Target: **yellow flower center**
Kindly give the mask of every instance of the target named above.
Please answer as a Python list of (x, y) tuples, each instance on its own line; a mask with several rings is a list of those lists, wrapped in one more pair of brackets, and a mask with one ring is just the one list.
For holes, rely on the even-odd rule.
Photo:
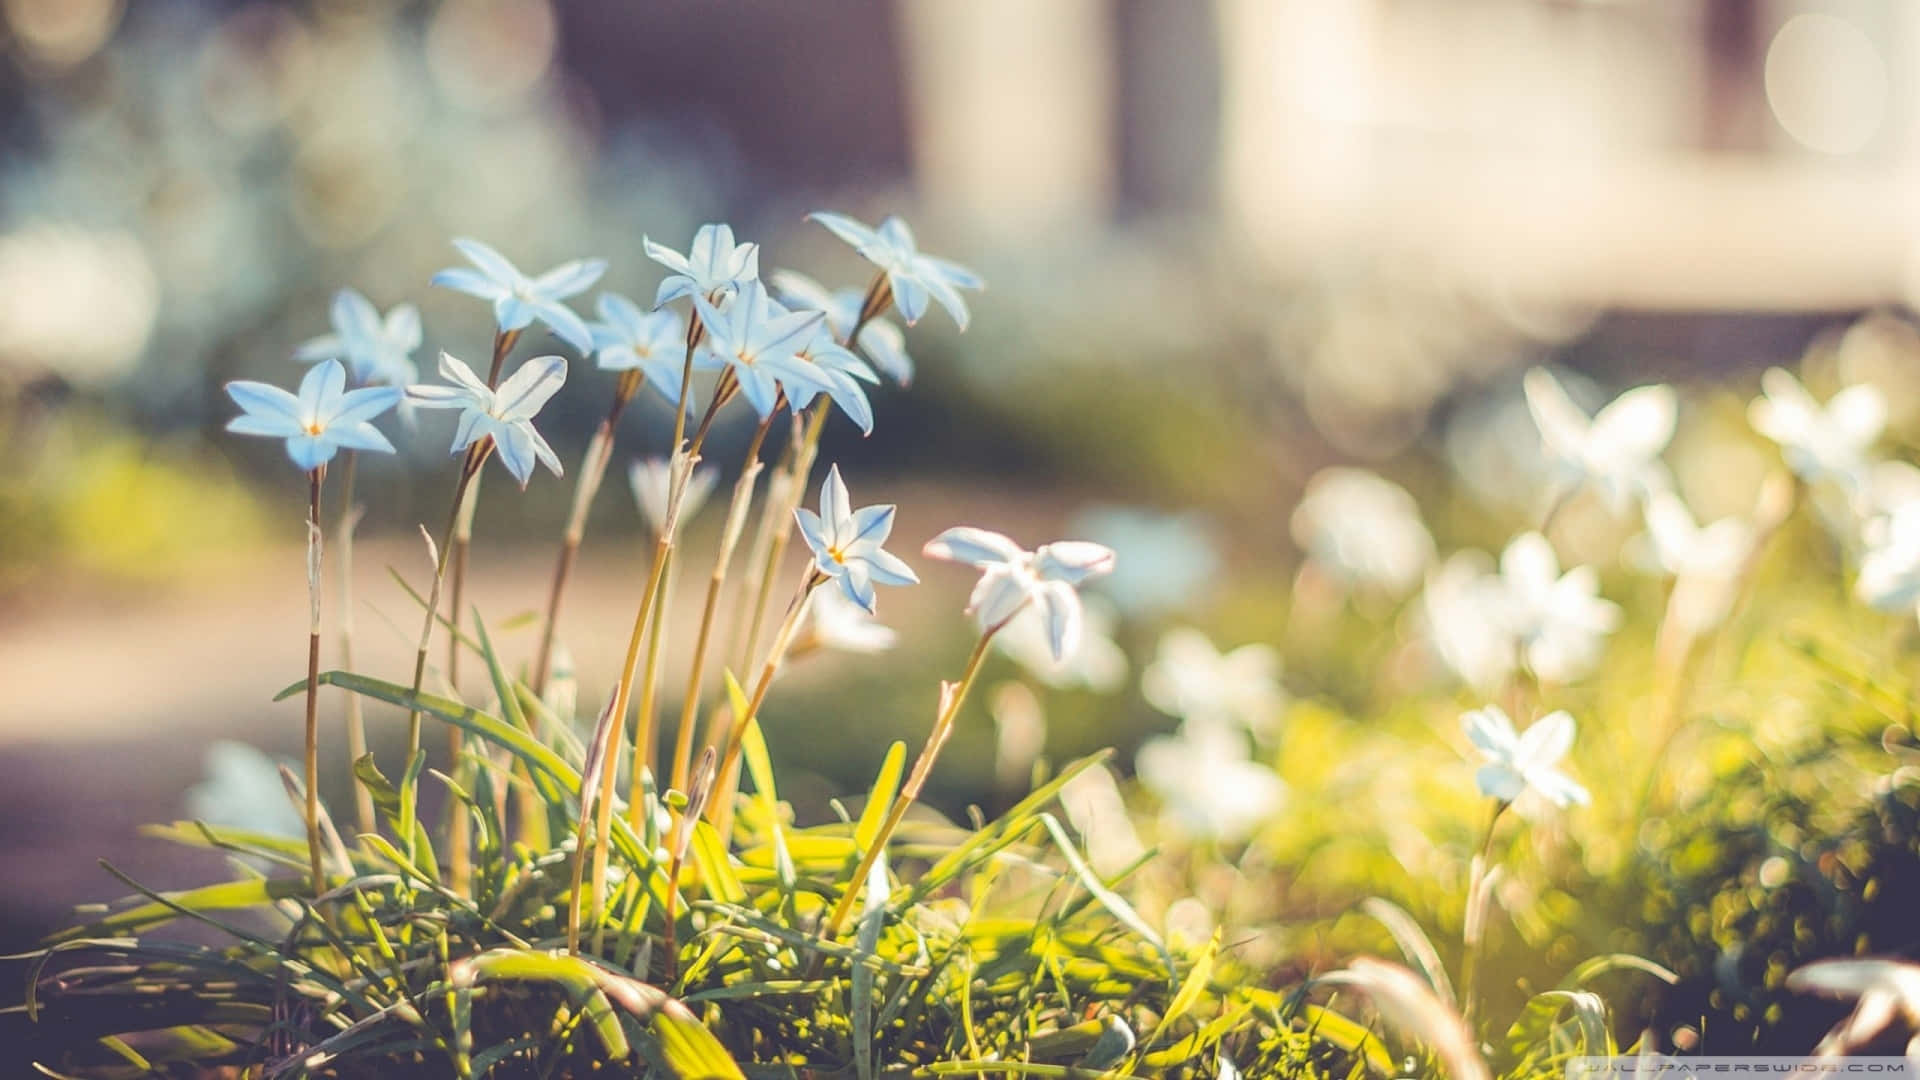
[(316, 421), (310, 421), (305, 428), (306, 432), (310, 435), (317, 436), (323, 434), (325, 426)]

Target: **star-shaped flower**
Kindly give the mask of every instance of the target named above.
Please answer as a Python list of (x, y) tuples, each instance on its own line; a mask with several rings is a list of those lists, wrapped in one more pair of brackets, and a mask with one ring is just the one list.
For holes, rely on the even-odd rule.
[(1860, 484), (1869, 464), (1869, 451), (1883, 430), (1888, 412), (1883, 394), (1871, 384), (1856, 384), (1837, 393), (1822, 407), (1790, 372), (1774, 367), (1762, 375), (1763, 394), (1749, 406), (1749, 420), (1756, 431), (1779, 444), (1789, 468), (1809, 484), (1831, 478), (1850, 488)]
[(524, 489), (528, 484), (536, 459), (558, 477), (565, 472), (555, 452), (533, 426), (533, 418), (565, 381), (568, 365), (564, 358), (552, 355), (531, 358), (495, 389), (488, 388), (465, 363), (445, 351), (440, 354), (439, 373), (453, 385), (420, 385), (408, 388), (407, 393), (421, 407), (461, 409), (451, 451), (456, 454), (487, 438), (491, 438), (503, 464)]
[(430, 283), (489, 301), (493, 304), (498, 329), (503, 332), (521, 330), (537, 319), (583, 355), (593, 348), (592, 336), (585, 322), (561, 301), (587, 290), (601, 277), (607, 265), (604, 259), (571, 260), (537, 277), (528, 277), (497, 251), (476, 239), (456, 238), (452, 243), (474, 266), (446, 268), (433, 275)]
[(399, 402), (403, 392), (397, 387), (381, 386), (346, 390), (346, 369), (336, 360), (326, 360), (310, 368), (304, 376), (297, 395), (270, 384), (244, 380), (227, 383), (226, 392), (244, 412), (229, 422), (226, 429), (235, 433), (285, 439), (288, 455), (301, 470), (311, 471), (329, 462), (340, 448), (393, 453), (394, 445), (369, 422)]
[(1575, 734), (1575, 721), (1564, 711), (1555, 711), (1532, 724), (1524, 734), (1518, 734), (1504, 711), (1494, 704), (1462, 714), (1462, 726), (1473, 746), (1481, 753), (1484, 762), (1476, 773), (1476, 781), (1483, 794), (1509, 804), (1530, 790), (1536, 791), (1556, 806), (1585, 805), (1591, 800), (1586, 789), (1555, 767), (1571, 747)]
[(1482, 551), (1460, 551), (1451, 556), (1429, 576), (1420, 602), (1427, 640), (1433, 653), (1465, 684), (1485, 693), (1498, 693), (1512, 675), (1519, 660), (1513, 631), (1508, 592), (1500, 576), (1491, 569), (1491, 559)]
[(1110, 572), (1115, 560), (1112, 549), (1086, 541), (1056, 541), (1029, 552), (1004, 535), (973, 527), (952, 527), (925, 545), (926, 556), (979, 568), (984, 573), (970, 596), (968, 611), (974, 615), (983, 632), (995, 632), (1030, 604), (1041, 613), (1055, 660), (1061, 660), (1072, 654), (1081, 639), (1084, 614), (1076, 586), (1090, 578)]
[(794, 355), (781, 380), (791, 406), (796, 413), (806, 408), (817, 396), (824, 394), (833, 402), (866, 434), (871, 434), (874, 422), (872, 406), (860, 381), (878, 382), (871, 368), (853, 353), (835, 342), (823, 321), (816, 330), (810, 342)]
[(890, 504), (851, 509), (848, 491), (835, 464), (821, 487), (819, 513), (796, 507), (795, 516), (802, 535), (811, 550), (817, 571), (836, 582), (846, 597), (871, 615), (875, 610), (876, 597), (874, 585), (905, 586), (919, 583), (917, 576), (907, 564), (882, 548), (893, 526), (895, 507)]
[(1506, 592), (1506, 614), (1523, 662), (1539, 677), (1556, 683), (1578, 678), (1593, 669), (1606, 636), (1619, 625), (1622, 613), (1616, 605), (1598, 596), (1597, 573), (1589, 566), (1574, 567), (1562, 575), (1552, 545), (1539, 533), (1527, 533), (1515, 539), (1501, 555), (1501, 580)]
[(909, 325), (915, 324), (925, 314), (930, 298), (947, 310), (962, 331), (969, 323), (969, 311), (958, 289), (984, 289), (984, 281), (969, 269), (948, 260), (919, 253), (909, 226), (897, 216), (890, 216), (876, 229), (838, 213), (814, 212), (808, 218), (820, 223), (885, 272), (895, 305)]
[[(686, 352), (686, 329), (683, 317), (669, 308), (645, 313), (630, 299), (613, 293), (601, 293), (596, 306), (600, 320), (589, 325), (598, 368), (603, 370), (620, 371), (637, 370), (643, 373), (644, 382), (671, 403), (677, 403), (681, 398)], [(694, 397), (688, 396), (688, 409), (695, 407)]]
[[(862, 290), (854, 288), (831, 290), (805, 275), (787, 269), (772, 272), (771, 281), (783, 302), (792, 309), (820, 311), (826, 316), (827, 329), (836, 340), (843, 340), (858, 319), (865, 297)], [(906, 350), (904, 333), (891, 321), (876, 316), (863, 325), (853, 345), (882, 373), (902, 387), (910, 386), (914, 373), (913, 363)]]
[(751, 243), (736, 244), (730, 225), (720, 223), (704, 225), (698, 229), (688, 253), (684, 255), (643, 237), (643, 246), (647, 257), (671, 270), (672, 274), (661, 282), (656, 293), (655, 308), (682, 297), (702, 297), (717, 307), (744, 285), (758, 280), (758, 245)]
[(1671, 386), (1647, 385), (1625, 392), (1590, 418), (1572, 401), (1555, 377), (1543, 367), (1528, 370), (1523, 383), (1527, 405), (1558, 472), (1563, 491), (1590, 485), (1616, 513), (1632, 499), (1668, 487), (1667, 473), (1657, 457), (1673, 438), (1678, 403)]
[(1287, 699), (1279, 683), (1280, 656), (1272, 647), (1257, 643), (1244, 645), (1222, 654), (1200, 630), (1178, 627), (1162, 636), (1156, 659), (1143, 673), (1142, 690), (1148, 701), (1162, 711), (1185, 720), (1240, 728), (1264, 736), (1272, 733)]
[(693, 296), (696, 309), (707, 332), (695, 364), (704, 369), (730, 368), (743, 396), (760, 417), (766, 418), (777, 404), (783, 381), (816, 390), (814, 368), (795, 358), (807, 346), (824, 317), (816, 312), (790, 313), (769, 298), (758, 280), (746, 282), (723, 312), (701, 295)]
[(331, 333), (312, 338), (296, 347), (295, 358), (308, 363), (329, 359), (341, 359), (348, 365), (353, 381), (361, 385), (384, 384), (402, 388), (418, 380), (418, 370), (411, 356), (422, 344), (423, 334), (418, 308), (409, 302), (395, 305), (384, 318), (367, 298), (357, 291), (346, 287), (335, 294), (330, 309)]

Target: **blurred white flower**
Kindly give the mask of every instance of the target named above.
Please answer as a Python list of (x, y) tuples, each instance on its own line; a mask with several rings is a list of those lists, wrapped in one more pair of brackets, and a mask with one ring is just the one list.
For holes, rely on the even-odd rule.
[(1722, 622), (1731, 606), (1740, 573), (1753, 550), (1755, 539), (1752, 524), (1741, 518), (1724, 518), (1705, 526), (1698, 525), (1678, 494), (1663, 492), (1650, 497), (1644, 509), (1650, 550), (1656, 568), (1675, 581), (1668, 611), (1688, 630), (1698, 633)]
[[(651, 533), (657, 535), (664, 524), (671, 487), (671, 465), (664, 456), (634, 461), (629, 467), (628, 478), (643, 521)], [(716, 487), (720, 474), (715, 466), (701, 466), (694, 469), (687, 480), (680, 508), (680, 524), (684, 527), (704, 505)]]
[(383, 317), (364, 295), (349, 287), (337, 291), (330, 306), (331, 333), (308, 339), (296, 348), (295, 359), (309, 363), (331, 359), (345, 361), (355, 382), (361, 385), (383, 384), (402, 388), (417, 381), (419, 372), (411, 357), (420, 346), (424, 336), (418, 308), (410, 303), (397, 304)]
[(1920, 604), (1920, 502), (1909, 502), (1865, 523), (1861, 536), (1866, 546), (1855, 585), (1855, 595), (1862, 602), (1880, 611), (1913, 613)]
[(273, 759), (251, 745), (229, 740), (216, 740), (208, 749), (204, 759), (205, 778), (186, 792), (185, 800), (188, 817), (212, 825), (289, 837), (305, 837), (305, 824), (296, 812)]
[(1622, 613), (1616, 605), (1598, 596), (1598, 578), (1592, 567), (1578, 566), (1562, 574), (1551, 544), (1541, 534), (1529, 532), (1513, 540), (1501, 556), (1501, 580), (1504, 587), (1506, 617), (1522, 662), (1539, 678), (1555, 682), (1571, 681), (1588, 673), (1597, 662), (1606, 636), (1618, 627)]
[(1858, 1001), (1854, 1011), (1833, 1028), (1813, 1051), (1818, 1058), (1865, 1053), (1898, 1023), (1901, 1035), (1909, 1036), (1904, 1048), (1909, 1061), (1920, 1060), (1920, 965), (1891, 959), (1824, 959), (1802, 966), (1787, 976), (1786, 986), (1789, 990)]
[(1321, 470), (1311, 478), (1290, 522), (1293, 538), (1318, 566), (1346, 585), (1377, 588), (1393, 596), (1403, 595), (1418, 584), (1435, 555), (1433, 541), (1421, 519), (1417, 503), (1405, 490), (1365, 469), (1334, 467)]
[(1195, 514), (1166, 514), (1125, 506), (1099, 506), (1075, 515), (1068, 529), (1110, 548), (1119, 556), (1110, 574), (1098, 584), (1099, 591), (1113, 599), (1124, 615), (1139, 616), (1181, 610), (1193, 604), (1204, 593), (1218, 572), (1220, 561), (1211, 529)]
[(1102, 545), (1084, 541), (1056, 541), (1029, 552), (1005, 536), (981, 528), (951, 527), (927, 543), (923, 553), (931, 558), (960, 563), (982, 570), (982, 576), (969, 598), (968, 609), (983, 632), (994, 633), (1027, 607), (1035, 608), (1042, 617), (1053, 656), (1061, 660), (1073, 654), (1083, 633), (1084, 613), (1077, 586), (1090, 578), (1111, 572), (1116, 553)]
[(736, 242), (730, 224), (710, 223), (698, 228), (686, 256), (643, 236), (643, 248), (648, 258), (668, 268), (673, 273), (659, 284), (654, 305), (656, 309), (681, 297), (700, 297), (717, 306), (724, 306), (724, 301), (746, 284), (758, 280), (758, 244)]
[(1510, 719), (1498, 706), (1490, 705), (1461, 715), (1462, 728), (1484, 760), (1475, 777), (1481, 792), (1504, 803), (1513, 802), (1532, 789), (1560, 808), (1591, 801), (1587, 790), (1556, 767), (1571, 747), (1575, 734), (1575, 722), (1565, 711), (1556, 711), (1534, 722), (1523, 735), (1516, 732)]
[(1105, 766), (1096, 764), (1073, 777), (1060, 789), (1059, 800), (1069, 822), (1079, 834), (1090, 864), (1102, 877), (1111, 877), (1125, 871), (1144, 855), (1146, 850), (1135, 829), (1114, 775)]
[(1748, 411), (1751, 424), (1761, 434), (1779, 444), (1789, 468), (1808, 483), (1831, 479), (1851, 488), (1861, 483), (1869, 462), (1868, 453), (1885, 425), (1887, 407), (1880, 390), (1869, 384), (1852, 385), (1836, 394), (1822, 407), (1790, 372), (1774, 367), (1762, 375), (1763, 395), (1753, 400)]
[(838, 589), (828, 589), (817, 594), (810, 609), (810, 629), (809, 644), (836, 651), (860, 654), (873, 654), (890, 650), (897, 642), (897, 632), (881, 623), (870, 613)]
[(1497, 693), (1511, 677), (1518, 662), (1506, 588), (1483, 551), (1462, 551), (1451, 556), (1429, 578), (1422, 597), (1422, 614), (1426, 636), (1433, 653), (1463, 682), (1482, 693)]
[(1214, 722), (1185, 722), (1177, 734), (1151, 737), (1139, 748), (1135, 767), (1142, 784), (1160, 799), (1169, 825), (1186, 834), (1231, 843), (1240, 841), (1275, 814), (1285, 797), (1286, 785), (1269, 767), (1251, 759), (1248, 739), (1242, 731)]
[(1055, 659), (1046, 623), (1038, 609), (1029, 606), (1016, 615), (995, 638), (996, 646), (1028, 673), (1046, 685), (1057, 689), (1081, 687), (1100, 693), (1111, 693), (1125, 683), (1129, 666), (1127, 656), (1113, 638), (1118, 616), (1109, 602), (1098, 596), (1083, 597), (1083, 629), (1078, 646), (1065, 658)]
[(588, 289), (605, 273), (605, 259), (571, 260), (534, 278), (527, 276), (496, 250), (478, 240), (456, 237), (452, 243), (474, 266), (446, 268), (434, 274), (430, 283), (491, 302), (500, 332), (520, 331), (537, 319), (583, 355), (594, 350), (593, 337), (586, 323), (562, 301)]
[(1190, 722), (1238, 727), (1266, 739), (1276, 731), (1287, 699), (1279, 682), (1281, 658), (1272, 647), (1258, 643), (1243, 645), (1223, 655), (1202, 632), (1191, 628), (1175, 628), (1162, 636), (1155, 660), (1143, 671), (1142, 690), (1148, 701), (1163, 712)]
[(817, 212), (807, 215), (853, 247), (886, 274), (896, 309), (910, 326), (925, 314), (930, 299), (945, 308), (963, 332), (969, 324), (969, 313), (959, 289), (979, 290), (985, 287), (983, 280), (971, 270), (952, 261), (920, 253), (908, 224), (897, 216), (890, 216), (874, 229), (844, 215), (828, 212)]
[(1547, 369), (1535, 367), (1526, 373), (1523, 383), (1528, 408), (1559, 474), (1557, 483), (1563, 493), (1591, 486), (1611, 510), (1618, 513), (1633, 499), (1669, 487), (1669, 478), (1658, 457), (1673, 437), (1678, 402), (1671, 387), (1664, 385), (1643, 386), (1627, 391), (1590, 418), (1570, 399), (1558, 380)]

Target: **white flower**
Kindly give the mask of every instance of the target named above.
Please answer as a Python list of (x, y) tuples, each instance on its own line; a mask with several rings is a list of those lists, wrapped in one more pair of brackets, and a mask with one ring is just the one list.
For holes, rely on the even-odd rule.
[(1333, 466), (1314, 474), (1291, 518), (1292, 537), (1317, 565), (1350, 586), (1375, 587), (1397, 597), (1417, 585), (1434, 557), (1433, 540), (1421, 520), (1418, 505), (1404, 489), (1363, 469)]
[(704, 225), (698, 229), (688, 252), (684, 256), (643, 236), (643, 248), (647, 257), (674, 272), (659, 285), (654, 306), (658, 308), (677, 298), (699, 296), (717, 305), (746, 283), (758, 280), (758, 244), (748, 243), (736, 244), (731, 226), (722, 223)]
[(996, 646), (1024, 670), (1044, 684), (1056, 688), (1082, 687), (1100, 693), (1111, 693), (1125, 682), (1129, 666), (1126, 654), (1112, 637), (1118, 618), (1110, 603), (1097, 596), (1083, 599), (1083, 629), (1078, 647), (1065, 657), (1056, 660), (1044, 618), (1036, 607), (1023, 608), (995, 638)]
[(1059, 802), (1070, 823), (1081, 837), (1090, 865), (1104, 877), (1114, 877), (1131, 868), (1146, 852), (1127, 810), (1119, 785), (1111, 770), (1097, 763), (1069, 780), (1059, 789)]
[(930, 298), (943, 306), (963, 332), (969, 323), (969, 312), (958, 289), (984, 289), (984, 282), (969, 269), (948, 260), (919, 253), (911, 229), (898, 216), (890, 216), (874, 229), (844, 215), (818, 211), (807, 216), (840, 237), (886, 273), (895, 306), (910, 326), (924, 316)]
[(837, 651), (858, 654), (875, 654), (889, 650), (897, 644), (898, 635), (893, 629), (882, 624), (870, 613), (840, 590), (826, 590), (817, 596), (810, 610), (811, 644)]
[(1698, 526), (1682, 500), (1670, 491), (1653, 495), (1644, 506), (1647, 532), (1654, 563), (1661, 572), (1676, 579), (1669, 605), (1675, 617), (1688, 629), (1698, 633), (1721, 623), (1731, 606), (1740, 573), (1752, 551), (1755, 540), (1752, 525), (1740, 518), (1724, 518), (1705, 526)]
[(1110, 572), (1115, 553), (1101, 545), (1083, 541), (1055, 541), (1029, 553), (1004, 535), (972, 527), (951, 527), (924, 546), (926, 556), (979, 568), (984, 573), (970, 596), (968, 611), (975, 616), (983, 632), (993, 633), (1030, 604), (1040, 612), (1055, 659), (1063, 659), (1073, 654), (1082, 636), (1083, 608), (1075, 587), (1089, 578)]
[(1870, 520), (1862, 530), (1866, 546), (1855, 585), (1855, 597), (1877, 610), (1893, 612), (1914, 612), (1920, 603), (1920, 502), (1911, 502), (1896, 508), (1886, 515)]
[(421, 407), (461, 409), (451, 452), (458, 453), (490, 437), (503, 464), (525, 489), (536, 459), (558, 477), (564, 469), (556, 454), (532, 424), (533, 418), (566, 380), (567, 360), (554, 354), (530, 359), (495, 389), (489, 389), (466, 364), (445, 351), (440, 354), (439, 373), (453, 385), (421, 385), (408, 388), (407, 395)]
[(1871, 958), (1817, 960), (1793, 971), (1785, 980), (1788, 990), (1858, 1001), (1853, 1013), (1839, 1022), (1815, 1049), (1815, 1056), (1825, 1057), (1864, 1053), (1897, 1024), (1908, 1039), (1904, 1049), (1910, 1061), (1920, 1057), (1920, 966), (1896, 960)]
[[(825, 315), (827, 328), (836, 340), (843, 339), (857, 321), (864, 302), (863, 290), (849, 288), (831, 291), (811, 278), (793, 271), (777, 270), (769, 276), (784, 303), (792, 309), (820, 311)], [(904, 334), (896, 324), (876, 316), (862, 326), (854, 344), (884, 374), (902, 387), (910, 385), (914, 372), (913, 363), (906, 350)]]
[(1558, 710), (1535, 722), (1524, 734), (1517, 734), (1510, 719), (1498, 706), (1491, 705), (1462, 714), (1462, 728), (1484, 760), (1475, 777), (1482, 794), (1510, 804), (1532, 789), (1558, 807), (1589, 803), (1588, 791), (1555, 767), (1571, 747), (1575, 734), (1575, 722), (1569, 714)]
[(802, 536), (813, 553), (816, 571), (837, 582), (848, 598), (869, 613), (874, 613), (876, 600), (874, 585), (903, 586), (917, 584), (919, 579), (907, 564), (881, 547), (891, 533), (896, 507), (890, 504), (869, 506), (855, 511), (836, 464), (823, 482), (819, 499), (819, 513), (796, 507), (795, 514)]
[(1185, 833), (1231, 843), (1241, 840), (1274, 815), (1285, 797), (1286, 785), (1269, 767), (1250, 759), (1248, 740), (1242, 732), (1217, 723), (1184, 723), (1178, 734), (1150, 737), (1139, 749), (1135, 763), (1140, 782), (1161, 800), (1170, 824)]
[[(629, 467), (629, 482), (642, 518), (649, 531), (657, 535), (664, 525), (672, 480), (670, 463), (667, 458), (657, 457), (634, 461)], [(680, 520), (683, 525), (692, 519), (703, 506), (716, 487), (719, 476), (717, 467), (701, 466), (694, 469), (687, 481), (680, 508)]]
[(411, 355), (421, 346), (423, 332), (418, 308), (409, 302), (396, 305), (383, 317), (364, 295), (348, 287), (336, 292), (330, 308), (331, 333), (313, 338), (296, 347), (295, 359), (309, 363), (335, 358), (347, 362), (354, 381), (362, 385), (384, 384), (401, 388), (417, 381), (418, 372)]
[(401, 400), (399, 388), (382, 386), (345, 390), (346, 370), (337, 360), (328, 360), (311, 367), (304, 376), (297, 395), (270, 384), (243, 380), (227, 383), (225, 390), (243, 412), (228, 423), (228, 432), (285, 439), (288, 456), (303, 470), (312, 471), (329, 462), (341, 448), (393, 453), (394, 445), (369, 422)]
[(1575, 567), (1562, 575), (1552, 545), (1539, 533), (1527, 533), (1515, 539), (1501, 555), (1501, 579), (1506, 594), (1505, 613), (1522, 661), (1537, 677), (1554, 682), (1570, 681), (1588, 673), (1597, 661), (1606, 636), (1618, 626), (1622, 614), (1616, 605), (1599, 597), (1597, 574), (1590, 566)]
[(1822, 407), (1790, 372), (1774, 367), (1762, 375), (1763, 395), (1752, 402), (1748, 411), (1751, 424), (1761, 434), (1779, 444), (1789, 468), (1809, 484), (1830, 478), (1850, 487), (1859, 484), (1869, 463), (1868, 453), (1885, 426), (1887, 407), (1880, 390), (1869, 384), (1859, 384), (1840, 391)]
[[(678, 403), (683, 393), (682, 384), (686, 355), (686, 327), (683, 318), (672, 309), (643, 312), (630, 299), (613, 293), (602, 293), (596, 304), (600, 320), (590, 325), (597, 366), (604, 371), (640, 371), (643, 381), (670, 403)], [(695, 408), (695, 399), (689, 394), (686, 407)]]
[(303, 819), (295, 811), (274, 759), (252, 746), (229, 740), (217, 740), (208, 748), (205, 758), (205, 778), (185, 794), (188, 817), (215, 826), (243, 829), (279, 836), (302, 837), (306, 834)]
[(1484, 693), (1498, 692), (1510, 679), (1519, 660), (1508, 610), (1509, 601), (1504, 583), (1492, 569), (1490, 559), (1481, 551), (1467, 551), (1454, 554), (1429, 578), (1422, 597), (1422, 611), (1427, 639), (1435, 655), (1464, 683)]
[(534, 278), (524, 274), (495, 249), (476, 240), (457, 237), (452, 243), (474, 266), (443, 269), (433, 276), (430, 283), (492, 302), (498, 329), (502, 332), (520, 331), (537, 319), (547, 325), (554, 333), (583, 354), (593, 349), (592, 337), (586, 323), (561, 301), (589, 289), (607, 267), (604, 259), (571, 260)]
[(1625, 392), (1590, 419), (1568, 396), (1558, 380), (1543, 367), (1529, 370), (1522, 381), (1528, 408), (1567, 489), (1591, 485), (1615, 513), (1633, 499), (1667, 487), (1668, 480), (1658, 457), (1671, 440), (1675, 427), (1677, 403), (1673, 389), (1665, 385), (1642, 386)]
[(793, 383), (795, 390), (788, 395), (790, 403), (803, 390), (830, 389), (819, 384), (820, 365), (801, 360), (798, 355), (811, 341), (825, 317), (816, 312), (788, 312), (766, 294), (758, 280), (746, 282), (724, 311), (710, 304), (704, 296), (696, 295), (693, 303), (707, 334), (695, 357), (695, 366), (702, 369), (729, 369), (737, 381), (742, 395), (759, 416), (766, 419), (777, 403), (784, 385)]
[(1157, 658), (1143, 672), (1142, 691), (1149, 702), (1162, 711), (1187, 721), (1237, 727), (1267, 738), (1275, 731), (1286, 697), (1278, 681), (1281, 665), (1279, 654), (1266, 644), (1245, 644), (1223, 655), (1202, 632), (1191, 628), (1175, 628), (1160, 639)]

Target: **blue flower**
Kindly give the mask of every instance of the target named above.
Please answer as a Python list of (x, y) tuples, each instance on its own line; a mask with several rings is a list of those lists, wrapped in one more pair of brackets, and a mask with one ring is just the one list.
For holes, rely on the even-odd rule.
[(585, 291), (599, 279), (606, 267), (605, 259), (572, 260), (531, 279), (491, 247), (472, 239), (456, 238), (453, 245), (478, 269), (463, 267), (446, 268), (433, 275), (430, 283), (493, 302), (497, 326), (501, 332), (520, 331), (537, 319), (581, 353), (590, 351), (594, 342), (585, 322), (561, 301)]
[(1089, 578), (1111, 572), (1116, 557), (1112, 549), (1086, 541), (1056, 541), (1029, 552), (1004, 535), (973, 527), (954, 527), (934, 538), (923, 548), (926, 556), (979, 568), (983, 573), (970, 598), (968, 608), (984, 633), (994, 633), (1030, 605), (1041, 614), (1055, 661), (1064, 661), (1080, 644), (1084, 619), (1082, 602), (1075, 588)]
[(555, 452), (533, 426), (532, 419), (564, 382), (568, 365), (563, 357), (548, 355), (528, 360), (496, 389), (489, 389), (464, 362), (443, 351), (440, 355), (439, 373), (454, 386), (424, 385), (410, 387), (406, 392), (419, 406), (430, 408), (453, 408), (461, 410), (451, 451), (456, 454), (487, 438), (492, 438), (503, 464), (525, 489), (536, 460), (558, 477), (564, 470)]
[(656, 308), (683, 297), (703, 297), (716, 306), (747, 283), (758, 281), (758, 245), (750, 243), (736, 244), (731, 227), (725, 223), (703, 225), (697, 232), (688, 253), (684, 256), (643, 236), (643, 248), (649, 258), (673, 271), (658, 287), (655, 303)]
[(846, 597), (870, 614), (874, 613), (876, 600), (874, 585), (904, 586), (918, 583), (917, 575), (902, 560), (881, 548), (893, 526), (895, 506), (877, 505), (852, 510), (848, 491), (835, 464), (822, 484), (819, 513), (796, 507), (795, 514), (802, 535), (812, 552), (817, 572), (836, 581)]
[[(793, 271), (779, 270), (770, 277), (783, 302), (793, 309), (821, 311), (826, 317), (827, 328), (836, 340), (843, 340), (858, 319), (865, 298), (860, 289), (848, 288), (831, 291), (810, 277)], [(902, 387), (910, 386), (914, 373), (913, 362), (906, 351), (904, 333), (892, 322), (876, 317), (868, 320), (853, 343), (882, 373)]]
[(384, 386), (345, 390), (346, 370), (338, 361), (328, 360), (314, 366), (304, 376), (297, 395), (270, 384), (252, 381), (236, 381), (226, 384), (227, 393), (244, 412), (230, 421), (226, 429), (235, 433), (285, 439), (288, 455), (301, 469), (311, 471), (329, 462), (340, 448), (394, 453), (394, 445), (369, 422), (400, 401), (402, 390)]
[(895, 305), (910, 326), (925, 314), (930, 297), (948, 311), (962, 331), (970, 322), (967, 307), (958, 289), (984, 289), (984, 281), (970, 270), (951, 261), (919, 253), (909, 226), (897, 216), (888, 217), (876, 230), (841, 214), (817, 211), (808, 218), (822, 224), (886, 273)]
[(695, 359), (696, 366), (706, 369), (731, 369), (746, 400), (764, 420), (777, 404), (782, 383), (791, 380), (798, 386), (817, 389), (815, 367), (796, 357), (810, 341), (825, 317), (816, 312), (792, 313), (771, 300), (758, 280), (746, 282), (724, 312), (718, 310), (701, 294), (693, 297), (696, 310), (706, 330), (705, 340)]
[[(670, 402), (677, 403), (681, 397), (686, 351), (684, 318), (672, 310), (642, 311), (633, 301), (617, 294), (603, 292), (596, 303), (600, 321), (590, 325), (597, 364), (601, 370), (624, 371), (639, 370), (645, 382)], [(696, 404), (690, 395), (687, 402), (690, 409)]]
[(361, 385), (384, 384), (401, 388), (418, 380), (418, 370), (411, 356), (422, 344), (423, 334), (418, 307), (408, 302), (394, 306), (384, 318), (366, 297), (350, 287), (336, 292), (330, 308), (331, 333), (312, 338), (296, 347), (295, 359), (309, 363), (335, 358), (346, 362), (354, 381)]

